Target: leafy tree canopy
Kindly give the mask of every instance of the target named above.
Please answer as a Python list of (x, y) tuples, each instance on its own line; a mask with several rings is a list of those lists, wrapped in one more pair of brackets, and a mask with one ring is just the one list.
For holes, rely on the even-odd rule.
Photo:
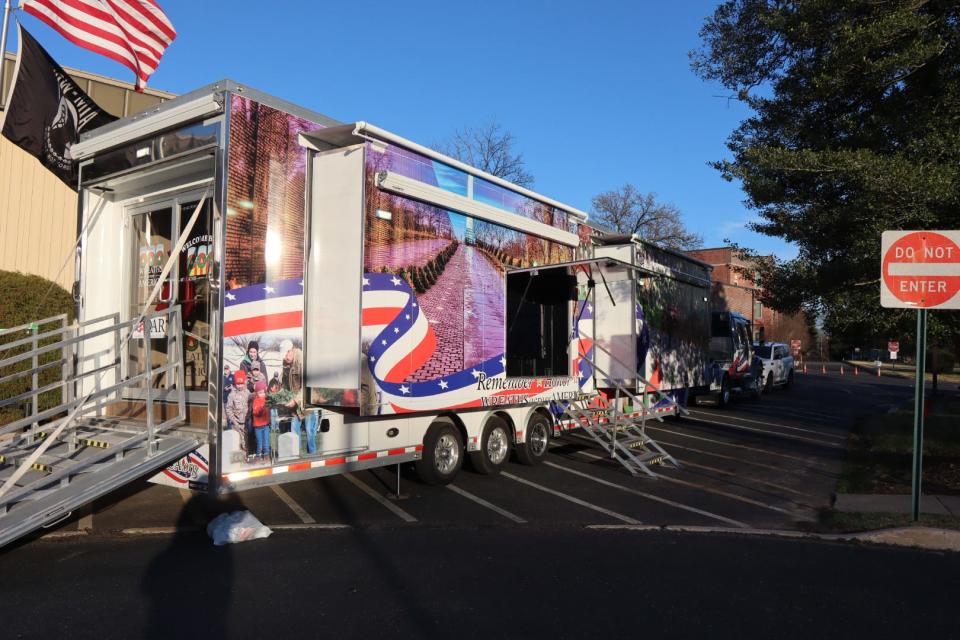
[[(887, 229), (960, 229), (960, 3), (954, 0), (726, 0), (706, 20), (700, 32), (703, 47), (691, 53), (692, 67), (702, 79), (719, 82), (754, 111), (727, 140), (733, 157), (713, 163), (727, 180), (741, 180), (750, 207), (757, 210), (761, 220), (751, 226), (755, 231), (790, 241), (800, 249), (794, 260), (769, 262), (763, 274), (767, 304), (787, 312), (801, 308), (823, 316), (831, 335), (870, 340), (913, 333), (913, 312), (879, 308), (880, 234)], [(931, 331), (944, 340), (952, 337), (960, 353), (960, 312), (932, 312)]]

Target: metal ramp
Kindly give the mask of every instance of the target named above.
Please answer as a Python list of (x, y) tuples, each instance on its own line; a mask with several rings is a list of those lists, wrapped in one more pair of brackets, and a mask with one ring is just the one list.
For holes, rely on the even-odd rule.
[[(197, 438), (172, 431), (186, 421), (179, 306), (146, 315), (141, 325), (133, 321), (120, 321), (117, 314), (68, 325), (65, 316), (57, 316), (4, 331), (1, 337), (15, 338), (0, 345), (0, 389), (21, 385), (24, 391), (0, 399), (0, 410), (21, 408), (26, 415), (0, 427), (0, 547), (40, 527), (48, 527), (68, 517), (73, 510), (133, 480), (165, 466), (193, 450), (200, 444)], [(143, 401), (143, 419), (109, 417), (109, 406), (133, 396)], [(143, 331), (156, 317), (165, 320), (166, 364), (154, 365), (154, 343), (164, 342)], [(126, 344), (145, 345), (138, 372), (130, 375)], [(176, 406), (175, 414), (159, 423), (154, 414)]]
[[(664, 417), (685, 412), (675, 399), (655, 389), (638, 373), (634, 374), (640, 392), (631, 391), (619, 380), (613, 378), (597, 366), (595, 362), (582, 353), (577, 356), (592, 366), (595, 375), (603, 376), (605, 384), (611, 386), (616, 390), (615, 397), (604, 406), (597, 404), (598, 395), (586, 394), (570, 402), (564, 413), (597, 442), (611, 457), (619, 462), (634, 476), (645, 474), (654, 480), (657, 476), (650, 466), (669, 464), (679, 469), (680, 464), (658, 443), (647, 434), (645, 429), (648, 418), (663, 422)], [(610, 358), (623, 366), (610, 352), (595, 342), (592, 346), (606, 353)]]

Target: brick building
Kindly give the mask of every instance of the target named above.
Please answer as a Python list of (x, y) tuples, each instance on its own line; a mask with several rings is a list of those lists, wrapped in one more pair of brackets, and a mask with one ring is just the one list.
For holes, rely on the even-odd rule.
[(690, 256), (712, 265), (711, 309), (715, 311), (729, 310), (737, 312), (751, 320), (755, 339), (759, 339), (762, 333), (764, 340), (789, 343), (792, 339), (800, 339), (804, 349), (811, 345), (811, 338), (805, 317), (802, 313), (792, 314), (783, 314), (764, 305), (759, 299), (760, 285), (750, 263), (739, 258), (731, 247), (718, 247), (685, 252)]

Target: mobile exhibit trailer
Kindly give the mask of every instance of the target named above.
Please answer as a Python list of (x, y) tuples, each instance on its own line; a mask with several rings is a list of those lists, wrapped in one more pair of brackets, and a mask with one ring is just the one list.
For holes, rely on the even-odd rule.
[[(617, 268), (617, 258), (594, 254), (585, 214), (366, 123), (342, 124), (227, 80), (221, 81), (86, 134), (72, 151), (80, 166), (76, 299), (77, 323), (40, 334), (56, 343), (43, 349), (64, 356), (64, 406), (0, 428), (15, 435), (2, 462), (13, 474), (0, 477), (0, 544), (138, 476), (159, 470), (153, 481), (216, 493), (412, 461), (425, 482), (445, 483), (455, 476), (466, 456), (482, 474), (500, 471), (512, 450), (522, 462), (535, 464), (545, 456), (552, 435), (581, 426), (636, 475), (653, 463), (673, 460), (642, 431), (646, 418), (673, 414), (678, 405), (635, 371), (612, 372), (603, 323), (594, 322), (595, 272)], [(614, 389), (614, 402), (596, 403), (597, 385)], [(633, 273), (633, 259), (618, 264)]]

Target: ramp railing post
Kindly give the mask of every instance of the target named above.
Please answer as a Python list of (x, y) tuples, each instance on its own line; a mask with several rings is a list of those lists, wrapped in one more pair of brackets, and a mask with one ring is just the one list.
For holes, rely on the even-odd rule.
[(154, 435), (153, 392), (152, 347), (152, 343), (150, 315), (146, 315), (143, 319), (143, 339), (145, 347), (146, 387), (146, 403), (147, 447), (147, 457), (153, 455), (155, 446)]
[[(33, 372), (31, 376), (33, 393), (31, 400), (31, 416), (36, 416), (39, 412), (39, 395), (36, 391), (39, 387), (39, 372), (38, 374), (39, 359), (37, 354), (38, 344), (37, 335), (39, 327), (39, 323), (35, 323), (31, 326), (32, 338), (31, 344), (32, 346), (33, 354), (31, 361)], [(31, 427), (35, 430), (39, 427), (39, 422), (35, 421)]]
[[(173, 328), (169, 329), (171, 333), (175, 347), (176, 365), (175, 369), (170, 372), (175, 375), (175, 381), (177, 390), (178, 416), (181, 421), (186, 419), (186, 415), (185, 398), (186, 394), (185, 383), (185, 372), (184, 351), (182, 327), (182, 309), (178, 304), (169, 320), (173, 322)], [(213, 377), (208, 374), (208, 379)]]

